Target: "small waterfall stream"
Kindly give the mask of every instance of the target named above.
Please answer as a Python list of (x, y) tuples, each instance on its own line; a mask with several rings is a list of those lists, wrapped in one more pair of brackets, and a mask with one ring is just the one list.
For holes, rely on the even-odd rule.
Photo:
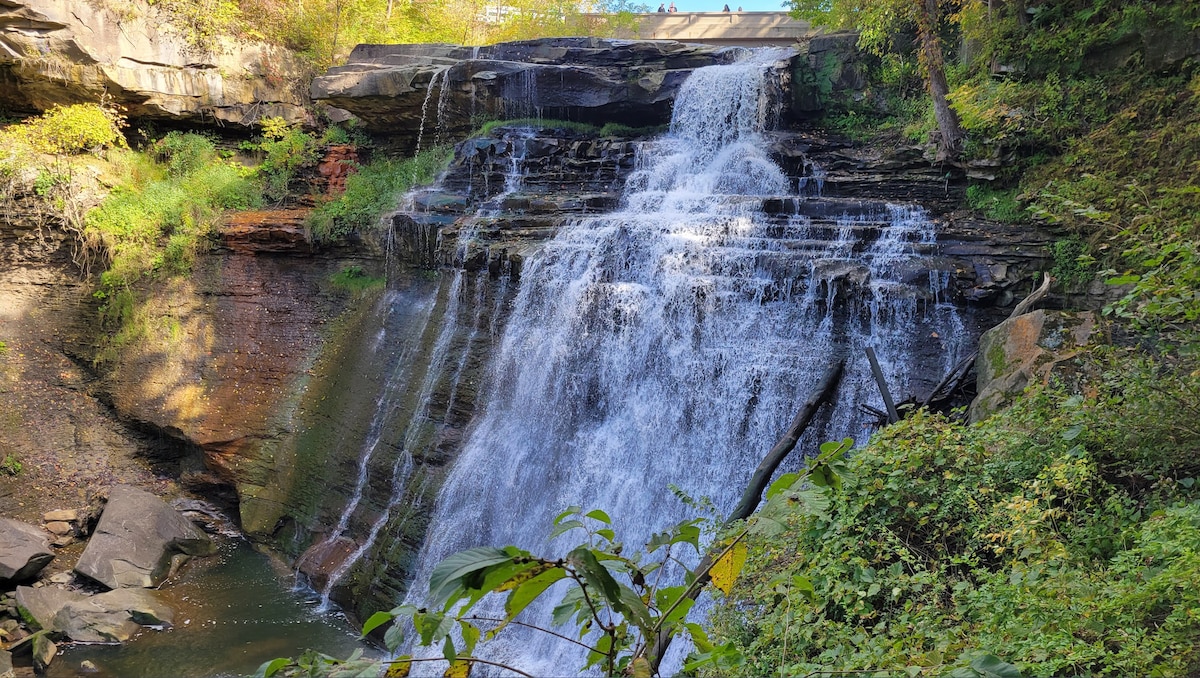
[[(566, 552), (569, 539), (547, 542), (552, 518), (570, 504), (602, 509), (613, 516), (621, 542), (639, 547), (656, 531), (694, 515), (667, 488), (672, 484), (695, 498), (708, 497), (723, 514), (735, 503), (751, 470), (783, 431), (830, 361), (842, 356), (850, 362), (837, 402), (801, 441), (799, 453), (811, 453), (822, 440), (867, 434), (859, 404), (878, 400), (862, 351), (874, 345), (894, 391), (905, 391), (907, 367), (916, 350), (934, 341), (947, 367), (960, 353), (961, 326), (953, 307), (939, 302), (945, 275), (928, 273), (920, 258), (932, 248), (934, 229), (919, 208), (855, 203), (829, 218), (815, 219), (799, 210), (765, 210), (768, 200), (800, 206), (805, 197), (777, 198), (799, 190), (768, 157), (761, 133), (771, 125), (771, 68), (782, 56), (776, 52), (758, 52), (735, 64), (697, 69), (679, 93), (669, 134), (646, 146), (617, 212), (570, 222), (527, 263), (468, 438), (439, 496), (409, 598), (420, 605), (432, 567), (451, 553), (474, 546), (514, 544), (545, 555)], [(551, 637), (510, 627), (480, 652), (538, 675), (573, 673), (583, 663), (573, 647)], [(549, 619), (549, 606), (527, 610), (530, 619)]]

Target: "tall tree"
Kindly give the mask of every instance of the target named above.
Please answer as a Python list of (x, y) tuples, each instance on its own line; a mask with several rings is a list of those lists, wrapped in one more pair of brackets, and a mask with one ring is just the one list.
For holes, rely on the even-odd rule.
[(939, 30), (942, 16), (939, 0), (789, 0), (792, 16), (810, 21), (813, 25), (860, 31), (859, 43), (862, 48), (880, 55), (894, 47), (893, 36), (913, 27), (917, 29), (919, 58), (933, 104), (939, 132), (938, 159), (954, 158), (960, 152), (965, 133), (957, 115), (947, 99), (949, 88), (946, 80), (944, 50)]

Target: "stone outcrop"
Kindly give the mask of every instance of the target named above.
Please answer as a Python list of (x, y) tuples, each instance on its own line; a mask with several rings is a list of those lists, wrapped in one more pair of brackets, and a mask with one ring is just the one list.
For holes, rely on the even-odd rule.
[(250, 41), (223, 40), (211, 45), (197, 45), (185, 28), (175, 29), (167, 9), (141, 0), (110, 4), (64, 0), (5, 0), (0, 3), (0, 105), (17, 110), (40, 111), (58, 105), (100, 101), (102, 96), (124, 108), (130, 117), (179, 122), (197, 126), (224, 124), (248, 126), (264, 116), (279, 116), (291, 122), (306, 122), (305, 91), (300, 82), (307, 79), (306, 70), (300, 61), (284, 49)]
[(38, 588), (21, 586), (17, 588), (15, 595), (17, 603), (26, 618), (33, 620), (37, 628), (45, 631), (55, 638), (65, 638), (77, 642), (111, 643), (128, 641), (144, 626), (171, 626), (175, 615), (169, 607), (157, 599), (152, 591), (139, 589), (121, 589), (90, 596), (81, 592), (49, 586)]
[(979, 421), (1009, 404), (1033, 383), (1046, 381), (1053, 372), (1063, 366), (1083, 347), (1087, 345), (1099, 330), (1097, 315), (1092, 312), (1072, 312), (1037, 310), (1004, 321), (980, 337), (977, 364), (977, 395), (970, 408), (971, 421)]
[(75, 568), (76, 572), (113, 589), (128, 587), (156, 587), (190, 556), (212, 555), (216, 547), (202, 531), (153, 494), (129, 486), (116, 486), (110, 490), (107, 504), (94, 533)]
[(427, 146), (441, 133), (445, 139), (461, 138), (483, 119), (556, 118), (596, 124), (620, 123), (639, 128), (669, 123), (672, 102), (679, 87), (694, 68), (732, 61), (740, 51), (728, 48), (666, 41), (632, 41), (585, 38), (556, 38), (471, 48), (448, 45), (360, 45), (353, 50), (345, 66), (336, 67), (312, 81), (311, 97), (357, 115), (370, 131), (391, 136), (402, 144), (415, 145), (420, 137)]
[(0, 518), (0, 587), (27, 580), (42, 570), (54, 557), (45, 532), (32, 525), (8, 518)]
[(66, 602), (56, 613), (54, 619), (54, 630), (72, 641), (81, 642), (123, 642), (129, 640), (145, 626), (171, 626), (175, 615), (170, 608), (157, 599), (152, 591), (139, 589), (120, 589)]

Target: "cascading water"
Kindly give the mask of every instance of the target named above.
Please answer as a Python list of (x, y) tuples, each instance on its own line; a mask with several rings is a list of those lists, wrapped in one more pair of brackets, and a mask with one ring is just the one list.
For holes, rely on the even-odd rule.
[[(439, 496), (408, 599), (420, 605), (432, 568), (450, 553), (473, 546), (514, 544), (543, 555), (561, 554), (572, 545), (567, 537), (548, 541), (552, 518), (569, 505), (603, 509), (615, 518), (619, 541), (641, 545), (656, 531), (694, 515), (667, 490), (672, 484), (694, 497), (709, 497), (722, 513), (734, 505), (750, 472), (782, 432), (832, 360), (845, 356), (851, 362), (836, 405), (802, 440), (800, 450), (810, 453), (820, 441), (862, 433), (866, 421), (857, 406), (876, 397), (862, 357), (864, 346), (875, 346), (892, 387), (904, 388), (904, 368), (915, 348), (938, 336), (947, 365), (956, 357), (958, 328), (953, 310), (935, 301), (943, 275), (929, 275), (915, 261), (932, 242), (932, 226), (916, 208), (859, 205), (826, 219), (763, 210), (769, 198), (791, 193), (790, 181), (768, 157), (760, 134), (771, 121), (771, 72), (781, 54), (760, 52), (737, 64), (698, 69), (681, 88), (669, 134), (648, 146), (628, 182), (620, 211), (569, 223), (527, 263), (471, 433)], [(548, 635), (510, 627), (478, 652), (540, 676), (571, 673), (583, 664), (576, 647)], [(524, 614), (546, 625), (551, 601)]]

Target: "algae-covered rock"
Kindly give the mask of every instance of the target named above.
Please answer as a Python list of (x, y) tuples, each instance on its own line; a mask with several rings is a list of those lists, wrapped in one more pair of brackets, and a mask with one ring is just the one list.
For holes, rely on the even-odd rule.
[(979, 421), (1008, 405), (1035, 381), (1044, 382), (1058, 365), (1071, 358), (1091, 340), (1097, 330), (1097, 316), (1091, 312), (1035, 311), (1008, 319), (982, 335), (980, 339), (977, 363), (977, 395), (970, 408), (971, 421)]

